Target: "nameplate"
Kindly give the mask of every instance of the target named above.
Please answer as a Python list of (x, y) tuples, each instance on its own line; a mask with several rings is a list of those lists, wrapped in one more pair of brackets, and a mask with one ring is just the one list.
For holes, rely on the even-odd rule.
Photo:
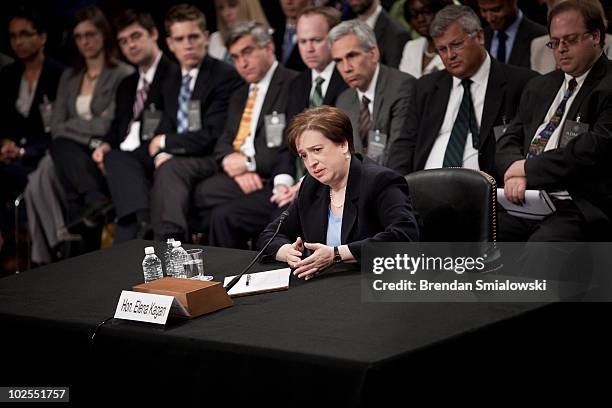
[(144, 322), (165, 325), (175, 298), (171, 296), (145, 293), (123, 290), (119, 299), (114, 317), (120, 319)]

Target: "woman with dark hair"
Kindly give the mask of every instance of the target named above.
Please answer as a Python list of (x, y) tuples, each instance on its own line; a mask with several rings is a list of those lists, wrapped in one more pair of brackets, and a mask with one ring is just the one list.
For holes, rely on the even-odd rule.
[(428, 73), (444, 69), (444, 65), (441, 59), (436, 52), (432, 39), (429, 34), (429, 27), (436, 13), (446, 6), (453, 3), (451, 0), (406, 0), (404, 7), (404, 15), (406, 20), (410, 25), (421, 37), (407, 42), (404, 48), (401, 61), (399, 66), (399, 70), (410, 74), (418, 78)]
[[(324, 106), (307, 110), (294, 118), (287, 130), (289, 147), (302, 158), (308, 172), (303, 181), (297, 198), (292, 204), (278, 234), (267, 249), (267, 254), (295, 269), (294, 274), (301, 278), (310, 279), (332, 264), (344, 262), (359, 262), (362, 255), (362, 246), (368, 242), (397, 242), (418, 240), (418, 227), (413, 213), (407, 184), (403, 177), (365, 157), (354, 153), (352, 125), (347, 115), (337, 108)], [(266, 228), (259, 238), (260, 247), (271, 238), (279, 223), (278, 218)], [(312, 251), (311, 255), (302, 260), (305, 250)]]
[[(51, 130), (53, 141), (49, 149), (55, 173), (60, 182), (67, 201), (67, 223), (56, 217), (53, 223), (40, 221), (37, 225), (44, 233), (35, 233), (33, 238), (46, 236), (49, 242), (57, 242), (58, 229), (64, 230), (65, 226), (83, 219), (87, 227), (98, 228), (103, 218), (103, 214), (110, 206), (106, 185), (102, 172), (91, 158), (91, 154), (101, 139), (108, 131), (114, 116), (115, 93), (120, 81), (133, 72), (133, 68), (116, 60), (114, 41), (109, 23), (103, 13), (96, 6), (88, 6), (75, 13), (75, 25), (73, 29), (73, 37), (78, 51), (73, 66), (65, 71), (61, 77), (51, 119)], [(29, 191), (28, 218), (34, 220), (45, 220), (49, 218), (48, 210), (62, 200), (57, 195), (49, 196), (40, 195), (38, 191)], [(99, 244), (99, 234), (89, 229), (82, 231), (98, 238), (85, 243), (85, 249), (95, 249)], [(36, 259), (41, 262), (51, 261), (47, 258)], [(46, 183), (33, 183), (39, 186)]]

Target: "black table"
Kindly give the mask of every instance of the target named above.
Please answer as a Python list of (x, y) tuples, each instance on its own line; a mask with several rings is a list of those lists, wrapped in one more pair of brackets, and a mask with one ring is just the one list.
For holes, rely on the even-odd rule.
[[(515, 370), (521, 370), (521, 384), (531, 376), (538, 379), (543, 369), (553, 373), (572, 364), (582, 364), (584, 356), (608, 362), (610, 336), (605, 328), (593, 324), (610, 313), (609, 304), (559, 304), (555, 305), (492, 303), (362, 303), (359, 271), (344, 266), (305, 283), (292, 277), (289, 290), (235, 299), (235, 306), (191, 320), (173, 320), (164, 328), (113, 319), (99, 329), (94, 342), (89, 341), (93, 328), (113, 314), (121, 291), (142, 282), (141, 262), (147, 241), (132, 241), (106, 250), (98, 251), (0, 280), (0, 321), (3, 357), (0, 386), (70, 385), (71, 400), (114, 402), (122, 400), (165, 402), (227, 400), (228, 404), (258, 402), (298, 405), (366, 406), (408, 397), (411, 393), (463, 387), (464, 382), (492, 385)], [(205, 247), (206, 267), (218, 280), (237, 272), (252, 259), (253, 252)], [(275, 265), (255, 264), (254, 271), (268, 269)], [(568, 353), (583, 341), (581, 354)], [(163, 243), (154, 243), (158, 255), (163, 251)], [(536, 363), (540, 371), (526, 369)]]

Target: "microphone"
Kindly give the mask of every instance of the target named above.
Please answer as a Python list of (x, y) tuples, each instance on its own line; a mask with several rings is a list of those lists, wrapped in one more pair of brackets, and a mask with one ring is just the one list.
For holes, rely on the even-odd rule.
[(239, 274), (234, 277), (224, 288), (225, 288), (228, 293), (231, 289), (241, 278), (255, 263), (266, 249), (278, 233), (282, 224), (288, 215), (288, 210), (284, 210), (279, 217), (279, 221), (276, 230), (271, 238), (267, 242), (264, 246), (260, 251), (243, 271)]

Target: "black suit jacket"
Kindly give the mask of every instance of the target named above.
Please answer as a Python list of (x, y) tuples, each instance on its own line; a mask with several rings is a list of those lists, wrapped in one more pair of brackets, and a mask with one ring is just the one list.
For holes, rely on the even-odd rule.
[[(288, 123), (294, 116), (308, 108), (310, 103), (310, 95), (312, 87), (312, 69), (307, 69), (298, 75), (292, 82), (291, 88), (292, 94), (288, 101), (287, 110), (287, 121)], [(337, 69), (334, 69), (331, 79), (323, 100), (323, 105), (335, 106), (337, 98), (341, 92), (348, 88)]]
[(398, 68), (401, 60), (405, 43), (411, 39), (410, 33), (405, 30), (400, 24), (391, 18), (385, 10), (382, 10), (378, 18), (374, 27), (374, 32), (381, 55), (381, 63), (389, 67)]
[[(526, 160), (525, 167), (528, 189), (567, 190), (589, 224), (607, 232), (606, 236), (610, 236), (612, 213), (612, 64), (603, 54), (592, 68), (567, 112), (566, 120), (575, 120), (580, 115), (580, 122), (589, 124), (589, 131), (572, 139), (566, 146), (544, 152), (538, 156)], [(498, 142), (496, 165), (501, 176), (513, 162), (524, 159), (537, 129), (541, 124), (564, 80), (564, 72), (558, 70), (533, 80), (528, 84), (523, 93), (517, 114), (505, 134)]]
[(207, 55), (201, 63), (199, 73), (190, 100), (199, 100), (201, 112), (201, 130), (193, 132), (189, 131), (182, 134), (176, 133), (177, 124), (178, 99), (181, 86), (181, 75), (176, 76), (173, 81), (169, 81), (163, 92), (165, 108), (163, 118), (157, 133), (166, 135), (166, 152), (177, 155), (188, 155), (193, 156), (205, 155), (213, 153), (215, 144), (222, 133), (227, 119), (230, 95), (244, 82), (232, 66)]
[[(116, 104), (114, 120), (109, 131), (104, 139), (107, 142), (114, 148), (119, 148), (119, 146), (126, 138), (129, 130), (128, 127), (131, 121), (133, 114), (133, 105), (136, 97), (137, 87), (140, 76), (138, 70), (124, 79), (119, 85), (116, 96)], [(181, 74), (180, 67), (163, 54), (157, 67), (152, 83), (150, 84), (148, 97), (145, 102), (143, 111), (149, 109), (153, 103), (157, 111), (165, 112), (165, 107), (163, 93), (164, 88), (175, 82), (177, 77), (180, 78)], [(139, 120), (143, 117), (141, 113)]]
[(28, 117), (23, 117), (17, 110), (15, 105), (19, 92), (20, 82), (25, 69), (19, 60), (3, 68), (0, 75), (0, 88), (2, 92), (0, 96), (0, 110), (2, 117), (0, 121), (0, 139), (11, 139), (18, 145), (26, 150), (27, 157), (23, 160), (33, 167), (44, 154), (51, 140), (51, 134), (45, 131), (40, 111), (40, 106), (46, 97), (49, 102), (53, 102), (56, 98), (58, 84), (64, 67), (47, 56), (44, 61), (43, 68), (39, 78), (36, 90), (31, 106)]
[[(254, 142), (255, 150), (256, 171), (262, 179), (269, 179), (278, 174), (288, 174), (293, 175), (295, 171), (295, 162), (283, 144), (279, 147), (269, 148), (266, 143), (265, 116), (274, 112), (281, 113), (286, 112), (288, 100), (290, 96), (292, 80), (296, 77), (298, 73), (288, 69), (279, 64), (273, 74), (259, 115)], [(245, 84), (234, 92), (229, 103), (229, 110), (226, 127), (215, 148), (215, 158), (220, 164), (225, 156), (234, 152), (233, 142), (238, 130), (243, 111), (248, 98), (249, 84)]]
[[(392, 171), (359, 154), (354, 154), (351, 161), (347, 185), (341, 231), (341, 244), (347, 244), (355, 259), (361, 260), (363, 245), (369, 242), (392, 242), (415, 241), (419, 240), (418, 227), (413, 211), (407, 184), (404, 178)], [(289, 207), (287, 217), (278, 234), (266, 251), (267, 255), (275, 255), (282, 245), (294, 242), (299, 235), (307, 243), (326, 243), (330, 199), (329, 188), (307, 174), (302, 183), (298, 197)], [(260, 246), (271, 238), (277, 227), (278, 219), (266, 228), (259, 238)]]
[[(405, 174), (424, 169), (426, 162), (443, 123), (454, 78), (444, 69), (424, 76), (417, 81), (407, 120), (407, 128), (403, 138), (396, 143), (391, 151), (388, 166), (401, 174)], [(495, 177), (495, 144), (494, 127), (510, 122), (515, 115), (523, 88), (530, 79), (538, 75), (533, 71), (500, 63), (491, 58), (491, 67), (486, 91), (479, 135), (479, 168)]]
[[(547, 28), (523, 16), (523, 18), (519, 26), (515, 40), (508, 60), (508, 64), (523, 67), (530, 68), (531, 64), (530, 60), (531, 54), (531, 41), (535, 38), (547, 34)], [(485, 38), (485, 48), (490, 51), (492, 39), (494, 34), (494, 31), (490, 26), (485, 28), (484, 32)]]
[[(307, 68), (300, 55), (299, 50), (298, 44), (295, 44), (290, 55), (288, 61), (283, 65), (287, 68), (297, 71), (302, 71)], [(286, 26), (284, 23), (283, 25), (276, 28), (273, 34), (273, 39), (275, 46), (275, 53), (280, 64), (282, 60), (282, 49)]]

